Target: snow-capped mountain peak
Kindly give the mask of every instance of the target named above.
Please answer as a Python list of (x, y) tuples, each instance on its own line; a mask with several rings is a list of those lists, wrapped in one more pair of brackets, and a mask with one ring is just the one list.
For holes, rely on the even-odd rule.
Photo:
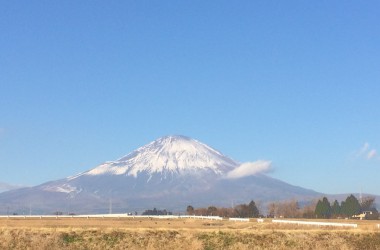
[[(62, 211), (87, 214), (92, 213), (107, 212), (111, 201), (115, 204), (114, 209), (121, 213), (128, 211), (141, 211), (147, 208), (156, 207), (163, 207), (180, 211), (190, 204), (201, 207), (208, 206), (212, 204), (218, 206), (228, 206), (231, 201), (246, 202), (254, 197), (265, 201), (311, 197), (321, 197), (320, 193), (290, 185), (279, 180), (269, 177), (264, 174), (246, 176), (247, 170), (250, 174), (255, 169), (265, 167), (265, 163), (260, 162), (259, 166), (254, 166), (250, 163), (239, 164), (212, 148), (200, 142), (184, 136), (165, 136), (144, 146), (117, 160), (102, 164), (93, 169), (74, 176), (41, 184), (37, 186), (0, 193), (0, 203), (5, 204), (9, 207), (20, 207), (20, 204), (28, 204), (35, 209), (44, 213), (50, 213), (58, 208)], [(0, 213), (9, 212), (0, 206)], [(15, 212), (26, 212), (21, 210)]]
[(162, 137), (142, 147), (115, 161), (105, 163), (80, 175), (100, 175), (104, 174), (119, 175), (127, 175), (136, 177), (140, 173), (147, 173), (149, 174), (160, 173), (164, 175), (171, 173), (181, 174), (194, 173), (205, 170), (210, 171), (221, 176), (239, 165), (238, 163), (225, 156), (218, 151), (196, 140), (183, 136), (175, 135), (177, 136), (168, 136)]

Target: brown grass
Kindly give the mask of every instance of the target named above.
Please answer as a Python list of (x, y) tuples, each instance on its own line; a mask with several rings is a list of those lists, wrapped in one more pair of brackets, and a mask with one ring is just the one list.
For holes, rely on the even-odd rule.
[(358, 229), (285, 225), (272, 224), (269, 219), (264, 223), (250, 222), (208, 221), (204, 220), (182, 219), (171, 220), (165, 219), (128, 218), (116, 219), (59, 219), (0, 219), (0, 249), (132, 249), (256, 249), (380, 249), (380, 232), (375, 225), (380, 222), (353, 221), (360, 224)]

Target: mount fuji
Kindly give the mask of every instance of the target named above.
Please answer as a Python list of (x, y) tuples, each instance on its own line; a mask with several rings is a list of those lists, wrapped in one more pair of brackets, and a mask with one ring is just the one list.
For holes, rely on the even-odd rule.
[(156, 175), (160, 176), (163, 180), (176, 176), (204, 174), (204, 171), (216, 176), (221, 176), (225, 173), (235, 168), (238, 164), (214, 149), (202, 143), (190, 138), (182, 136), (166, 136), (158, 139), (113, 162), (107, 162), (91, 170), (72, 177), (74, 179), (84, 175), (90, 176), (107, 175), (123, 175), (137, 177), (143, 173), (151, 177)]
[(189, 204), (197, 207), (202, 206), (229, 206), (234, 203), (245, 203), (252, 199), (264, 202), (292, 199), (305, 200), (321, 196), (315, 191), (291, 185), (279, 180), (270, 177), (260, 172), (236, 176), (230, 174), (235, 172), (243, 165), (233, 160), (207, 145), (191, 138), (183, 136), (165, 136), (139, 148), (118, 160), (106, 162), (90, 170), (59, 180), (48, 182), (37, 186), (8, 191), (0, 194), (0, 213), (16, 212), (21, 213), (50, 214), (56, 211), (60, 211), (64, 213), (89, 213), (122, 212), (142, 211), (153, 207), (169, 209), (175, 211), (184, 211)]

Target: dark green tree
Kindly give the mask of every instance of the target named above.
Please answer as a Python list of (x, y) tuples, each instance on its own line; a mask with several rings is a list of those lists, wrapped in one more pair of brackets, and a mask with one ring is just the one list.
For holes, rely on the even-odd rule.
[(188, 215), (193, 215), (194, 213), (194, 207), (190, 205), (188, 205), (186, 211)]
[(159, 210), (155, 208), (153, 210), (149, 209), (150, 210), (146, 210), (141, 214), (144, 215), (172, 215), (172, 212), (167, 211), (166, 209), (162, 210)]
[(209, 215), (213, 216), (214, 214), (214, 217), (217, 213), (217, 209), (218, 210), (215, 206), (209, 206), (207, 210), (207, 215)]
[(331, 208), (331, 215), (336, 218), (336, 217), (340, 216), (341, 212), (341, 208), (338, 201), (336, 200), (335, 200)]
[(248, 205), (248, 216), (246, 217), (250, 217), (255, 218), (259, 217), (259, 211), (254, 201), (252, 200)]
[(320, 200), (318, 200), (315, 210), (315, 215), (317, 218), (322, 217), (322, 201)]
[(259, 215), (259, 211), (257, 207), (255, 202), (252, 200), (248, 205), (246, 204), (241, 204), (234, 207), (234, 215), (238, 217), (247, 218), (251, 218), (260, 216)]
[(347, 197), (345, 201), (341, 203), (341, 214), (346, 216), (350, 217), (354, 215), (359, 214), (361, 211), (361, 207), (359, 202), (355, 196), (351, 194), (351, 195)]
[(318, 202), (315, 211), (315, 215), (316, 213), (317, 218), (330, 218), (331, 216), (331, 207), (329, 202), (327, 198), (325, 197), (323, 197), (322, 202), (320, 199)]
[(346, 214), (346, 210), (345, 212), (346, 208), (345, 201), (341, 201), (340, 208), (340, 215), (345, 216)]

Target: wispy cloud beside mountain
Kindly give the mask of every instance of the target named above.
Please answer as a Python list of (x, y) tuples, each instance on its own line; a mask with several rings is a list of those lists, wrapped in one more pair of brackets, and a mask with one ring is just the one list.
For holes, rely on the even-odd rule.
[(271, 171), (272, 169), (272, 165), (271, 161), (261, 160), (257, 160), (259, 161), (251, 162), (247, 162), (242, 164), (236, 168), (231, 171), (227, 173), (226, 178), (231, 179), (241, 178), (247, 176), (249, 176), (261, 173), (266, 173)]

